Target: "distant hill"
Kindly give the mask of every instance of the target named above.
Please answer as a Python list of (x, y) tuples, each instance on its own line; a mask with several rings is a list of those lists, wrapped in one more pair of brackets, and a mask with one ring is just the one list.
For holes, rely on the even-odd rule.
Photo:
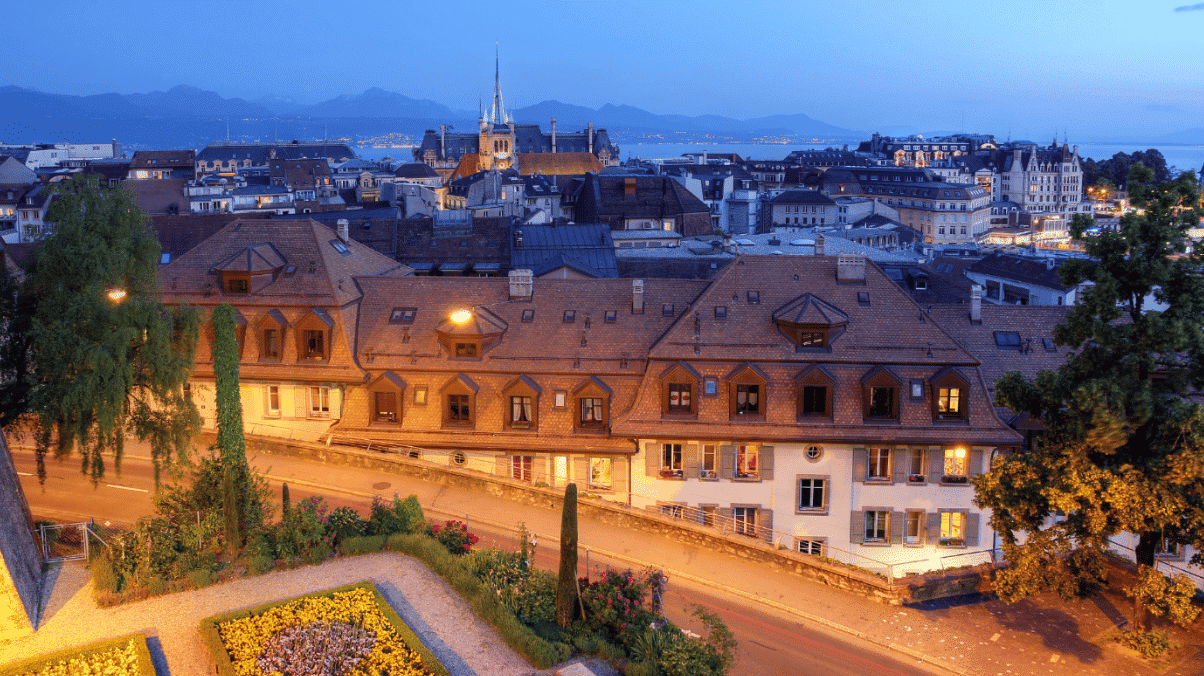
[[(287, 96), (276, 95), (251, 101), (223, 96), (185, 84), (164, 91), (124, 95), (114, 93), (86, 96), (53, 94), (16, 86), (0, 86), (0, 142), (18, 143), (107, 140), (115, 137), (129, 149), (185, 147), (198, 148), (215, 141), (260, 142), (283, 138), (349, 138), (353, 140), (400, 134), (417, 140), (425, 130), (447, 123), (464, 132), (476, 127), (476, 111), (453, 110), (443, 104), (377, 88), (338, 97), (313, 105), (300, 105)], [(690, 116), (654, 113), (625, 104), (608, 104), (596, 109), (550, 100), (512, 111), (515, 121), (549, 127), (553, 116), (564, 131), (578, 131), (588, 124), (607, 129), (615, 142), (679, 132), (698, 135), (719, 134), (747, 142), (769, 135), (854, 141), (867, 135), (819, 121), (800, 113), (741, 120), (715, 115)]]

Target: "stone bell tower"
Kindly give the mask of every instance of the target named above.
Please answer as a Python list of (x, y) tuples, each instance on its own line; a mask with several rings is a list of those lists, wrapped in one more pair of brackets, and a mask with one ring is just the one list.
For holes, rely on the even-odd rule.
[(480, 130), (479, 145), (479, 170), (503, 169), (510, 168), (514, 162), (514, 148), (515, 124), (506, 111), (500, 88), (500, 62), (495, 44), (495, 83), (491, 108), (487, 116), (482, 105), (479, 123)]

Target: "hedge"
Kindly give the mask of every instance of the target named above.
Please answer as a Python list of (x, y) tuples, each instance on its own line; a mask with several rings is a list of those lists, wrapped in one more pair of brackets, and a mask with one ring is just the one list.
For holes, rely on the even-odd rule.
[(124, 648), (132, 639), (137, 657), (137, 672), (134, 676), (155, 676), (156, 672), (148, 647), (145, 634), (136, 633), (120, 637), (73, 648), (65, 649), (32, 657), (0, 667), (0, 676), (17, 676), (31, 673), (50, 666), (59, 661), (88, 656), (116, 649)]
[(200, 621), (200, 631), (203, 639), (208, 647), (212, 661), (221, 676), (237, 676), (218, 630), (219, 625), (228, 621), (262, 613), (272, 608), (285, 605), (304, 598), (333, 598), (334, 594), (361, 588), (371, 591), (378, 607), (398, 632), (404, 642), (419, 654), (425, 666), (436, 676), (450, 676), (447, 670), (392, 608), (382, 594), (369, 582), (361, 582), (265, 604), (253, 608), (235, 611), (206, 618)]

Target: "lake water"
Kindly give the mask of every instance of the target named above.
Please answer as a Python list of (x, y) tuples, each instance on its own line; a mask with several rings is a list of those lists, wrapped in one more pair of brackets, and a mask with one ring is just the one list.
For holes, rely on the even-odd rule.
[[(715, 153), (734, 153), (745, 159), (781, 160), (794, 150), (821, 150), (829, 146), (817, 145), (761, 144), (725, 144), (703, 145), (681, 144), (633, 144), (620, 144), (620, 155), (624, 160), (634, 157), (645, 159), (675, 158), (687, 153), (698, 153), (704, 151)], [(1199, 173), (1204, 161), (1204, 145), (1161, 145), (1152, 143), (1126, 145), (1078, 144), (1080, 156), (1101, 161), (1109, 158), (1119, 152), (1131, 153), (1135, 151), (1156, 148), (1165, 156), (1168, 165), (1183, 171), (1190, 169)], [(354, 148), (362, 159), (379, 159), (388, 156), (395, 160), (412, 161), (412, 148), (368, 148)]]

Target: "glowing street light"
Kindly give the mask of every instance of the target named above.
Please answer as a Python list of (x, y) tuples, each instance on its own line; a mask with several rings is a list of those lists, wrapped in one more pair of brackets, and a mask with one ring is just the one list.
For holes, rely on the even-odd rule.
[(127, 291), (122, 288), (113, 288), (108, 290), (106, 294), (111, 301), (115, 303), (119, 303), (127, 296)]

